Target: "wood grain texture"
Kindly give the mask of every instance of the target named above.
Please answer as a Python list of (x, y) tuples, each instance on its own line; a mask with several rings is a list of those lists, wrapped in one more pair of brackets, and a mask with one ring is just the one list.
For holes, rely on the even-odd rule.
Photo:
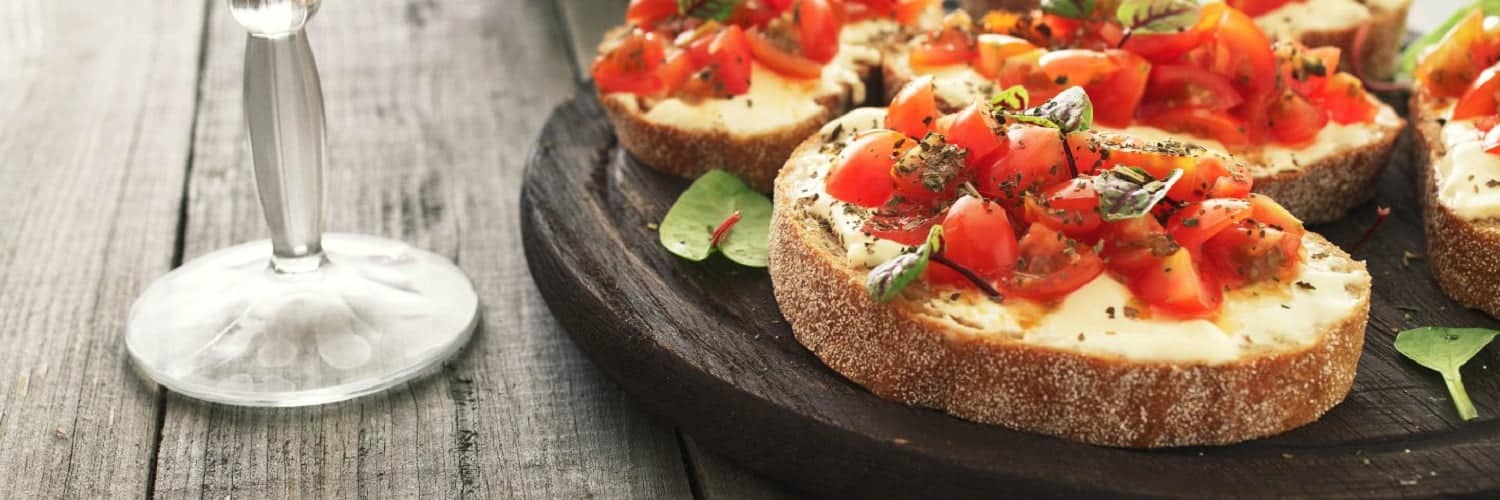
[(140, 498), (147, 490), (156, 423), (157, 388), (139, 380), (130, 369), (122, 337), (127, 310), (140, 290), (171, 266), (193, 109), (202, 13), (196, 2), (97, 2), (89, 0), (7, 0), (0, 3), (0, 159), (0, 486), (0, 496), (19, 498)]
[(1395, 212), (1354, 255), (1366, 259), (1376, 282), (1367, 340), (1352, 393), (1319, 421), (1270, 438), (1227, 447), (1199, 447), (1148, 451), (1094, 447), (974, 423), (881, 400), (827, 369), (795, 341), (777, 310), (765, 272), (736, 267), (719, 258), (692, 264), (663, 251), (648, 224), (659, 220), (686, 182), (646, 170), (619, 149), (593, 95), (585, 93), (558, 109), (547, 125), (523, 186), (525, 240), (530, 264), (544, 296), (580, 346), (647, 409), (666, 418), (703, 445), (763, 473), (824, 494), (843, 496), (961, 497), (1002, 490), (1024, 496), (1064, 496), (1084, 494), (1193, 496), (1227, 492), (1256, 497), (1297, 496), (1500, 495), (1500, 372), (1500, 345), (1484, 350), (1465, 371), (1465, 380), (1483, 419), (1460, 422), (1437, 375), (1402, 358), (1391, 346), (1396, 331), (1425, 324), (1500, 327), (1500, 321), (1457, 307), (1437, 290), (1421, 259), (1402, 261), (1403, 249), (1420, 254), (1423, 239), (1412, 181), (1399, 151), (1374, 200), (1342, 222), (1314, 228), (1347, 249), (1373, 221), (1376, 204), (1395, 207)]
[[(552, 1), (367, 0), (356, 2), (327, 2), (308, 30), (321, 67), (329, 123), (328, 229), (396, 237), (453, 258), (472, 277), (481, 298), (483, 324), (468, 350), (437, 374), (395, 390), (343, 404), (304, 409), (256, 410), (202, 404), (174, 395), (167, 402), (155, 491), (161, 497), (422, 497), (658, 498), (690, 495), (673, 432), (641, 416), (618, 389), (598, 375), (555, 326), (527, 276), (518, 238), (518, 186), (525, 156), (549, 108), (575, 91)], [(226, 245), (266, 236), (253, 189), (239, 95), (243, 35), (219, 1), (211, 2), (210, 29), (187, 214), (186, 255), (192, 257)]]

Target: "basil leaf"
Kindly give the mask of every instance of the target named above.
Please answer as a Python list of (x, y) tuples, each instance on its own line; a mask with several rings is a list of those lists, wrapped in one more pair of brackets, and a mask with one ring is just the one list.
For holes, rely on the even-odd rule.
[(1200, 16), (1200, 6), (1196, 0), (1124, 0), (1116, 10), (1116, 17), (1128, 33), (1154, 33), (1179, 32), (1195, 24)]
[(1144, 170), (1136, 167), (1120, 166), (1104, 172), (1094, 178), (1094, 187), (1100, 199), (1099, 211), (1104, 221), (1116, 221), (1140, 217), (1149, 214), (1152, 208), (1164, 198), (1169, 190), (1183, 175), (1182, 169), (1174, 169), (1165, 180), (1157, 180)]
[[(663, 219), (658, 230), (660, 243), (674, 254), (693, 261), (703, 261), (717, 249), (732, 261), (749, 267), (765, 267), (767, 263), (767, 248), (772, 203), (763, 195), (754, 191), (736, 176), (717, 169), (704, 174), (682, 193)], [(742, 218), (731, 227), (717, 248), (712, 244), (713, 231), (737, 210)]]
[(722, 22), (727, 20), (741, 0), (677, 0), (677, 9), (679, 15), (697, 18), (707, 21), (715, 21)]
[(930, 229), (927, 241), (918, 247), (915, 252), (905, 253), (884, 262), (872, 269), (867, 278), (867, 290), (872, 298), (879, 302), (887, 302), (895, 298), (908, 285), (922, 274), (926, 268), (932, 255), (941, 250), (942, 226), (936, 225)]
[(1095, 5), (1095, 0), (1041, 0), (1040, 7), (1044, 12), (1067, 18), (1078, 19), (1086, 19), (1091, 15)]
[(1428, 32), (1407, 46), (1402, 53), (1397, 69), (1397, 76), (1410, 78), (1420, 57), (1427, 48), (1439, 42), (1465, 17), (1475, 8), (1481, 8), (1485, 15), (1500, 15), (1500, 0), (1479, 0), (1467, 7), (1454, 11), (1451, 16), (1438, 27)]
[(1460, 417), (1465, 420), (1477, 419), (1478, 414), (1463, 385), (1459, 368), (1471, 359), (1497, 336), (1500, 331), (1478, 328), (1459, 328), (1423, 327), (1400, 332), (1395, 339), (1395, 348), (1406, 357), (1423, 366), (1440, 373), (1452, 397)]
[(1004, 109), (1021, 110), (1029, 107), (1029, 94), (1023, 85), (1015, 85), (1003, 90), (991, 97), (990, 102), (991, 106), (998, 109)]
[(1064, 133), (1086, 130), (1092, 126), (1093, 115), (1091, 102), (1085, 91), (1080, 87), (1075, 86), (1066, 89), (1051, 99), (1037, 107), (1025, 110), (1018, 114), (1007, 114), (1006, 116), (1017, 121), (1057, 129)]

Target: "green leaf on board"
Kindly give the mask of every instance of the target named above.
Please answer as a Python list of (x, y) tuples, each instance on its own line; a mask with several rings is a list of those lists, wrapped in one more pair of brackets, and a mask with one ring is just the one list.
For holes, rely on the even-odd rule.
[[(732, 261), (749, 267), (765, 267), (767, 263), (767, 248), (772, 204), (765, 196), (751, 189), (741, 180), (732, 174), (715, 169), (696, 179), (689, 188), (681, 194), (662, 221), (658, 230), (661, 244), (674, 254), (693, 261), (703, 261), (717, 249)], [(713, 234), (737, 211), (741, 218), (730, 226), (717, 246), (713, 243)]]
[(1467, 421), (1477, 418), (1477, 412), (1462, 383), (1460, 368), (1492, 341), (1500, 332), (1481, 328), (1459, 328), (1423, 327), (1400, 332), (1396, 337), (1395, 346), (1397, 350), (1412, 361), (1441, 374), (1451, 395), (1460, 417)]

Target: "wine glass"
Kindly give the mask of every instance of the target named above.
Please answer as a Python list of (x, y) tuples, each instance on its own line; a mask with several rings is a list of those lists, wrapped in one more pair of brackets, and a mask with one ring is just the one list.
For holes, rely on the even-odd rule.
[(324, 166), (326, 159), (324, 110), (318, 73), (303, 27), (316, 12), (321, 0), (229, 0), (233, 17), (248, 30), (243, 91), (258, 193), (272, 238), (222, 249), (199, 257), (152, 283), (131, 307), (125, 341), (133, 362), (144, 375), (182, 394), (215, 402), (253, 406), (295, 406), (328, 403), (375, 392), (410, 379), (458, 352), (469, 341), (478, 319), (477, 296), (468, 278), (446, 258), (393, 240), (351, 234), (323, 233)]

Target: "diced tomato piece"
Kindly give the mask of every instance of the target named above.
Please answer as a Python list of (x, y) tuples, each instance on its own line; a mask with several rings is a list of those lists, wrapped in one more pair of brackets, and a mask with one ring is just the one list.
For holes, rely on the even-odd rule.
[(667, 57), (666, 62), (657, 69), (656, 74), (661, 82), (663, 90), (668, 94), (672, 94), (682, 87), (697, 69), (690, 52), (684, 50)]
[(837, 0), (799, 0), (792, 5), (796, 11), (792, 17), (797, 23), (800, 42), (803, 56), (819, 63), (826, 63), (832, 60), (839, 50), (839, 35), (842, 23), (841, 16), (842, 7), (836, 10), (834, 6)]
[(1279, 8), (1289, 2), (1289, 0), (1228, 0), (1228, 5), (1242, 11), (1246, 14), (1253, 17), (1257, 17)]
[(1212, 71), (1225, 77), (1244, 95), (1263, 95), (1271, 92), (1276, 86), (1276, 60), (1270, 41), (1249, 16), (1235, 9), (1223, 9), (1213, 35)]
[(1418, 62), (1413, 74), (1424, 90), (1438, 97), (1460, 97), (1482, 70), (1496, 62), (1497, 50), (1487, 39), (1484, 27), (1485, 15), (1481, 9), (1475, 8), (1458, 23), (1437, 43), (1433, 45), (1430, 52)]
[[(945, 257), (988, 280), (997, 280), (1008, 276), (1015, 264), (1017, 251), (1015, 234), (1006, 211), (998, 204), (971, 196), (965, 196), (958, 199), (949, 209), (942, 221), (944, 236), (942, 251)], [(935, 263), (927, 267), (926, 276), (931, 282), (961, 286), (970, 282), (960, 274), (947, 266)]]
[(634, 25), (648, 28), (653, 26), (658, 22), (672, 17), (678, 14), (677, 0), (631, 0), (626, 10), (626, 21)]
[(920, 201), (951, 200), (958, 185), (968, 181), (970, 172), (964, 163), (966, 155), (964, 150), (948, 142), (943, 135), (930, 134), (921, 140), (911, 139), (906, 143), (898, 143), (895, 148), (905, 150), (891, 170), (890, 175), (896, 187), (896, 195), (902, 198)]
[(1120, 67), (1113, 59), (1104, 53), (1098, 51), (1079, 49), (1064, 49), (1047, 52), (1040, 57), (1039, 66), (1047, 78), (1060, 86), (1085, 86), (1095, 83), (1116, 72)]
[(1250, 203), (1245, 200), (1228, 198), (1213, 198), (1198, 202), (1191, 203), (1181, 208), (1169, 218), (1166, 227), (1168, 232), (1179, 245), (1195, 251), (1206, 241), (1215, 235), (1239, 222), (1249, 218), (1252, 214)]
[(718, 34), (709, 47), (709, 54), (715, 77), (727, 95), (739, 95), (748, 92), (751, 83), (752, 57), (746, 35), (739, 26), (728, 26)]
[(878, 129), (865, 132), (853, 139), (840, 153), (826, 178), (825, 188), (829, 194), (844, 202), (867, 207), (877, 207), (886, 203), (893, 195), (895, 187), (890, 176), (890, 171), (899, 157), (915, 143), (901, 133), (890, 130)]
[(1258, 222), (1282, 229), (1299, 233), (1305, 232), (1303, 223), (1280, 204), (1269, 197), (1261, 194), (1253, 193), (1246, 198), (1252, 208), (1251, 218)]
[(1168, 234), (1154, 216), (1144, 216), (1120, 221), (1105, 222), (1102, 226), (1103, 249), (1101, 254), (1110, 270), (1122, 277), (1124, 282), (1162, 259), (1175, 253), (1180, 247)]
[(1169, 110), (1143, 116), (1141, 121), (1148, 125), (1172, 132), (1179, 132), (1215, 140), (1232, 151), (1248, 146), (1250, 142), (1246, 129), (1240, 121), (1226, 113), (1204, 109), (1183, 108)]
[(1035, 192), (1070, 176), (1066, 158), (1062, 149), (1062, 139), (1056, 130), (1042, 127), (1018, 127), (1007, 130), (1008, 145), (1004, 155), (998, 156), (992, 164), (978, 169), (975, 176), (978, 189), (981, 193), (999, 198), (1014, 206), (1018, 206), (1026, 192)]
[(1187, 248), (1180, 248), (1176, 252), (1145, 267), (1126, 283), (1134, 295), (1150, 306), (1153, 313), (1177, 318), (1197, 318), (1210, 316), (1217, 311), (1223, 299), (1222, 290), (1213, 275), (1200, 269)]
[(1456, 120), (1462, 120), (1479, 116), (1496, 115), (1497, 92), (1500, 92), (1500, 64), (1495, 64), (1484, 70), (1468, 87), (1454, 106), (1451, 119)]
[(948, 143), (967, 149), (966, 163), (973, 168), (991, 154), (1009, 143), (1000, 132), (1000, 125), (991, 115), (989, 106), (983, 101), (977, 100), (955, 114), (945, 133)]
[(1018, 37), (1002, 34), (987, 33), (978, 35), (977, 44), (977, 55), (973, 65), (975, 71), (984, 76), (993, 79), (999, 79), (1001, 72), (1007, 60), (1015, 56), (1033, 51), (1039, 48), (1026, 40)]
[(1275, 43), (1273, 50), (1279, 62), (1281, 79), (1291, 90), (1305, 96), (1320, 93), (1325, 85), (1327, 78), (1337, 73), (1341, 50), (1336, 47), (1307, 48), (1296, 40), (1282, 40)]
[(1202, 190), (1200, 197), (1205, 198), (1244, 198), (1250, 195), (1253, 185), (1253, 176), (1242, 166), (1211, 156), (1198, 157), (1196, 172), (1196, 177), (1199, 182), (1198, 189)]
[(1105, 79), (1084, 88), (1092, 100), (1095, 122), (1108, 127), (1124, 128), (1129, 126), (1147, 89), (1147, 84), (1152, 72), (1152, 65), (1142, 57), (1123, 50), (1109, 49), (1104, 52), (1113, 62), (1119, 68)]
[(628, 35), (617, 45), (597, 59), (591, 69), (591, 75), (602, 92), (626, 92), (642, 95), (650, 94), (660, 91), (664, 85), (656, 71), (665, 61), (665, 43), (661, 38), (650, 32), (637, 32)]
[(904, 245), (915, 246), (925, 242), (931, 227), (941, 219), (942, 214), (926, 203), (908, 201), (897, 204), (888, 204), (874, 210), (870, 218), (866, 220), (861, 229), (875, 237), (895, 241)]
[(764, 27), (780, 16), (784, 9), (763, 1), (750, 0), (737, 3), (728, 19), (726, 24), (738, 25), (747, 29)]
[(1328, 111), (1330, 119), (1338, 123), (1346, 124), (1353, 123), (1366, 123), (1372, 121), (1380, 109), (1364, 89), (1361, 80), (1353, 75), (1340, 72), (1328, 78), (1322, 93), (1309, 96), (1313, 103)]
[(1043, 55), (1047, 54), (1047, 50), (1038, 48), (1034, 50), (1013, 56), (1007, 59), (1002, 63), (999, 75), (1000, 87), (1005, 88), (1018, 85), (1025, 87), (1028, 92), (1031, 102), (1037, 103), (1043, 102), (1055, 96), (1065, 88), (1046, 76), (1040, 68), (1040, 60)]
[(894, 15), (898, 23), (909, 26), (917, 23), (921, 20), (922, 16), (934, 6), (938, 4), (940, 0), (896, 0)]
[(1301, 96), (1288, 90), (1272, 101), (1267, 111), (1272, 136), (1278, 143), (1290, 145), (1301, 145), (1313, 140), (1329, 121), (1328, 112), (1314, 105)]
[(1092, 175), (1105, 166), (1105, 162), (1103, 158), (1105, 146), (1098, 141), (1096, 135), (1090, 132), (1074, 132), (1067, 135), (1067, 142), (1072, 151), (1075, 164), (1080, 175)]
[(1215, 111), (1224, 111), (1239, 105), (1244, 100), (1226, 77), (1189, 65), (1178, 64), (1158, 66), (1152, 70), (1147, 90), (1147, 103), (1143, 114), (1154, 114), (1181, 108), (1194, 108)]
[(886, 128), (899, 131), (913, 138), (920, 139), (933, 129), (934, 123), (941, 115), (938, 109), (932, 77), (922, 76), (908, 83), (898, 91), (889, 106), (884, 124)]
[(811, 59), (783, 50), (769, 40), (763, 32), (757, 29), (750, 31), (747, 37), (749, 47), (754, 59), (773, 71), (783, 75), (795, 78), (817, 78), (822, 75), (823, 65)]
[(1019, 243), (1019, 256), (1014, 273), (1006, 287), (1012, 294), (1036, 300), (1050, 300), (1062, 297), (1087, 284), (1104, 271), (1104, 264), (1089, 245), (1079, 242), (1060, 233), (1044, 224), (1033, 224)]
[(1302, 236), (1300, 232), (1287, 231), (1253, 220), (1245, 220), (1216, 235), (1204, 244), (1202, 253), (1204, 261), (1223, 285), (1232, 289), (1269, 279), (1289, 280), (1296, 275)]
[(1099, 199), (1090, 177), (1080, 177), (1057, 184), (1034, 196), (1027, 196), (1025, 203), (1028, 222), (1043, 224), (1068, 236), (1086, 242), (1094, 242), (1097, 238), (1096, 232), (1103, 221), (1098, 211)]
[(966, 63), (974, 58), (976, 51), (976, 40), (971, 31), (971, 21), (967, 14), (962, 11), (956, 11), (947, 15), (943, 21), (943, 27), (936, 31), (925, 34), (919, 37), (916, 44), (910, 49), (909, 62), (915, 66), (932, 67)]
[(1206, 34), (1200, 30), (1190, 29), (1179, 33), (1147, 34), (1133, 34), (1125, 43), (1122, 48), (1127, 51), (1137, 54), (1155, 64), (1170, 64), (1179, 63), (1188, 52), (1201, 44)]

